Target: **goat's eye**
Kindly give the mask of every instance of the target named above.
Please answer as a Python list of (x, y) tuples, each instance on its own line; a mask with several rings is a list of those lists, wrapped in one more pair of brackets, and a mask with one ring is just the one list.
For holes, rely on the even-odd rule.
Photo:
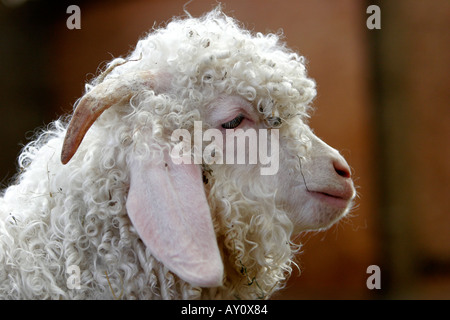
[(244, 117), (241, 113), (240, 115), (237, 116), (237, 117), (230, 121), (222, 124), (221, 126), (226, 129), (233, 129), (239, 126), (242, 121), (243, 121)]

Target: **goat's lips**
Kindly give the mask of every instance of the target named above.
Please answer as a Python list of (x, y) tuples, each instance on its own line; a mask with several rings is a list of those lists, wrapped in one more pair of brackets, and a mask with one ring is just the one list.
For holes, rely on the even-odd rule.
[(343, 190), (333, 190), (313, 191), (309, 191), (310, 194), (318, 200), (326, 203), (332, 206), (340, 208), (347, 208), (354, 196), (354, 192), (352, 186)]

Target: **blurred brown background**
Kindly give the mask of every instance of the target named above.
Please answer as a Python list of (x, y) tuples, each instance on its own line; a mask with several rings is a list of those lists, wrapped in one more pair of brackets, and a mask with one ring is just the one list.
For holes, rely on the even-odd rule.
[[(418, 299), (450, 299), (450, 133), (449, 129), (450, 111), (450, 0), (398, 0), (394, 1), (328, 0), (223, 0), (224, 11), (242, 21), (250, 29), (263, 32), (276, 32), (283, 29), (288, 45), (306, 57), (309, 62), (309, 73), (318, 83), (318, 96), (315, 102), (316, 109), (311, 124), (317, 135), (342, 152), (351, 165), (359, 193), (358, 206), (348, 218), (326, 232), (302, 235), (303, 252), (297, 260), (303, 274), (294, 273), (283, 292), (274, 297), (278, 299)], [(188, 0), (62, 1), (29, 0), (20, 5), (18, 0), (3, 0), (0, 4), (0, 178), (2, 187), (8, 184), (16, 171), (16, 158), (21, 148), (33, 134), (34, 130), (71, 111), (73, 104), (83, 91), (85, 81), (91, 79), (110, 58), (126, 55), (140, 38), (155, 25), (162, 25), (175, 15), (183, 15), (183, 6)], [(75, 3), (81, 8), (81, 30), (70, 30), (66, 27), (67, 7)], [(369, 290), (366, 285), (368, 265), (378, 265), (381, 270), (381, 289)], [(365, 23), (370, 16), (365, 9), (375, 3), (381, 10), (381, 29), (369, 30)], [(215, 0), (196, 0), (187, 5), (187, 10), (195, 17), (216, 6)]]

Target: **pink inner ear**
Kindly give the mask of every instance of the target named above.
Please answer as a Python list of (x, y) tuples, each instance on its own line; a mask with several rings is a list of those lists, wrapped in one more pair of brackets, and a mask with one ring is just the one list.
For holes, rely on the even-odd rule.
[(131, 220), (142, 240), (155, 257), (183, 280), (195, 286), (206, 287), (214, 287), (222, 285), (223, 275), (223, 266), (212, 222), (209, 208), (204, 191), (200, 166), (193, 164), (174, 164), (167, 155), (166, 163), (162, 162), (157, 164), (151, 161), (133, 162), (130, 167), (131, 173), (130, 188), (126, 206)]

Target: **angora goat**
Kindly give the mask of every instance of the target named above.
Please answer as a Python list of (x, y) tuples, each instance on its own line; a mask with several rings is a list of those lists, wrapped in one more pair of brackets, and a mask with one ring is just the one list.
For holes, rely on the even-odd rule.
[[(282, 287), (291, 270), (292, 260), (299, 247), (290, 241), (293, 236), (304, 230), (327, 228), (350, 210), (355, 193), (348, 165), (338, 152), (317, 138), (306, 124), (311, 102), (315, 96), (315, 83), (307, 77), (303, 58), (286, 47), (275, 34), (254, 34), (244, 29), (233, 19), (216, 9), (202, 17), (175, 19), (164, 28), (154, 30), (141, 40), (129, 57), (112, 60), (103, 73), (86, 86), (86, 93), (78, 102), (68, 125), (64, 120), (56, 121), (25, 147), (19, 158), (20, 171), (15, 184), (7, 188), (0, 199), (0, 298), (65, 299), (126, 298), (130, 299), (266, 298)], [(250, 140), (250, 128), (259, 137), (265, 133), (268, 143), (257, 143), (267, 153), (280, 151), (272, 157), (274, 173), (262, 174), (270, 165), (261, 161), (233, 164), (228, 161), (211, 161), (232, 151), (224, 141), (230, 135)], [(203, 143), (190, 145), (185, 132), (199, 138), (194, 125), (201, 126), (203, 132), (214, 129), (214, 139), (203, 136)], [(204, 155), (202, 161), (180, 162), (174, 149)], [(173, 134), (176, 129), (185, 130), (178, 136)]]

